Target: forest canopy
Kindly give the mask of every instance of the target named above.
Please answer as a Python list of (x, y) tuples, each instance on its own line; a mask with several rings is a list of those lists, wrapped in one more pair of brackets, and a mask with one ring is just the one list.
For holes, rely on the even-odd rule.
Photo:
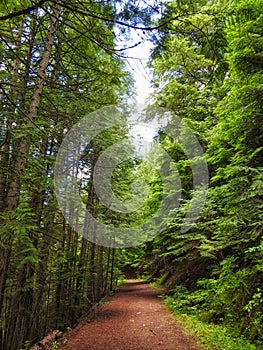
[[(263, 0), (205, 0), (141, 1), (39, 0), (6, 0), (0, 4), (0, 231), (1, 238), (0, 251), (0, 338), (1, 350), (18, 350), (36, 342), (52, 330), (73, 327), (83, 314), (117, 287), (119, 278), (130, 268), (164, 285), (167, 292), (185, 312), (197, 314), (204, 321), (225, 325), (261, 347), (263, 334), (263, 251), (262, 230), (263, 208), (263, 75)], [(152, 75), (152, 94), (148, 103), (150, 112), (162, 108), (172, 116), (157, 132), (152, 143), (164, 153), (153, 153), (150, 161), (143, 162), (126, 142), (125, 150), (134, 157), (118, 164), (116, 151), (115, 168), (110, 180), (114, 194), (119, 201), (129, 202), (136, 192), (132, 186), (138, 178), (146, 184), (148, 198), (141, 208), (128, 214), (111, 210), (100, 203), (94, 183), (98, 158), (117, 142), (128, 138), (128, 124), (107, 128), (87, 145), (79, 163), (69, 170), (77, 176), (85, 172), (84, 181), (78, 183), (84, 205), (95, 218), (114, 227), (139, 227), (156, 213), (165, 197), (170, 208), (162, 214), (162, 225), (155, 238), (143, 240), (143, 244), (127, 249), (116, 248), (113, 241), (105, 247), (86, 239), (64, 217), (54, 192), (54, 167), (61, 144), (69, 130), (85, 116), (108, 106), (119, 106), (129, 114), (131, 101), (135, 104), (134, 80), (126, 64), (127, 48), (141, 45), (132, 38), (132, 31), (138, 32), (142, 42), (150, 40), (153, 48), (147, 65)], [(202, 189), (195, 185), (193, 162), (206, 162), (209, 176), (205, 204)], [(180, 143), (189, 129), (203, 151), (201, 158), (196, 152), (191, 160)], [(178, 138), (170, 136), (178, 129), (178, 119), (185, 127)], [(92, 234), (96, 236), (96, 227), (85, 221)], [(68, 201), (64, 209), (71, 213), (73, 209)], [(158, 162), (165, 171), (152, 168)], [(189, 227), (184, 231), (185, 220), (189, 220)], [(70, 161), (64, 166), (70, 168)]]

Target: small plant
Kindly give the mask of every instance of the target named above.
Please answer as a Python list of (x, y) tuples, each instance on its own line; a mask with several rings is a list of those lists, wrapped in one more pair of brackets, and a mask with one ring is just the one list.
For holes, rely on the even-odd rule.
[(68, 340), (67, 338), (63, 338), (62, 343), (63, 345), (67, 344)]
[(27, 340), (24, 345), (23, 348), (19, 349), (20, 350), (29, 350), (29, 348), (31, 344), (29, 340)]
[(58, 350), (59, 349), (59, 345), (57, 341), (55, 341), (51, 343), (51, 345), (50, 350)]

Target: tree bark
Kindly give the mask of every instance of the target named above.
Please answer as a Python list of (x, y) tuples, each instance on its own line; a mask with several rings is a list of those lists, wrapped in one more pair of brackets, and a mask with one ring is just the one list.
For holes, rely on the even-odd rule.
[[(46, 77), (46, 73), (50, 60), (52, 47), (54, 42), (57, 22), (58, 22), (60, 10), (59, 8), (54, 8), (51, 18), (44, 50), (40, 61), (32, 97), (29, 108), (27, 125), (30, 129), (36, 120)], [(24, 169), (26, 165), (29, 154), (31, 142), (31, 137), (28, 136), (21, 139), (15, 163), (15, 176), (11, 179), (7, 193), (6, 206), (7, 211), (13, 211), (17, 209), (19, 202), (21, 187), (21, 181)], [(0, 285), (0, 306), (2, 310), (7, 274), (11, 253), (12, 237), (12, 232), (9, 235), (9, 246), (2, 248), (0, 254), (0, 270), (1, 274)], [(12, 332), (12, 344), (7, 345), (10, 350), (15, 350), (20, 348), (27, 337), (24, 331), (27, 326), (24, 317), (21, 312), (17, 316), (14, 332)], [(18, 292), (17, 298), (21, 310), (28, 307), (28, 299), (23, 297), (23, 293)], [(20, 290), (23, 290), (23, 285), (27, 278), (28, 273), (32, 274), (32, 271), (26, 268), (19, 273), (23, 273), (24, 270), (24, 276), (20, 276)]]
[[(34, 89), (29, 108), (28, 117), (28, 127), (30, 128), (34, 125), (38, 112), (40, 104), (46, 77), (46, 73), (48, 66), (50, 62), (51, 52), (55, 37), (56, 27), (59, 17), (60, 9), (54, 7), (52, 18), (51, 16), (50, 24), (44, 50), (40, 62)], [(20, 145), (19, 154), (17, 158), (16, 168), (18, 171), (20, 176), (19, 176), (12, 181), (9, 188), (7, 206), (9, 210), (15, 210), (18, 206), (21, 187), (21, 181), (19, 181), (24, 170), (28, 159), (31, 141), (31, 137), (29, 136), (22, 139)]]

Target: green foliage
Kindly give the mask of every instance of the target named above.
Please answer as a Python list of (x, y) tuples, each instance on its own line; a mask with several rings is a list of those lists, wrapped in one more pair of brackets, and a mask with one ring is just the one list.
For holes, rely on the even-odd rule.
[[(149, 275), (151, 280), (158, 278), (170, 290), (168, 304), (179, 313), (188, 314), (184, 318), (204, 341), (208, 349), (256, 349), (242, 339), (242, 335), (261, 345), (263, 316), (263, 245), (262, 240), (263, 196), (263, 128), (262, 67), (263, 31), (262, 0), (197, 0), (175, 0), (139, 7), (130, 2), (106, 2), (71, 1), (61, 12), (54, 35), (54, 43), (50, 49), (48, 68), (43, 74), (45, 83), (36, 115), (32, 120), (28, 120), (30, 107), (35, 100), (33, 89), (43, 53), (47, 49), (46, 40), (50, 23), (50, 4), (44, 2), (42, 10), (32, 10), (0, 23), (1, 31), (0, 55), (1, 59), (1, 137), (6, 143), (1, 144), (0, 163), (1, 240), (0, 244), (1, 280), (2, 333), (3, 347), (14, 350), (25, 341), (44, 334), (45, 330), (59, 326), (73, 326), (83, 309), (88, 307), (115, 288), (122, 275), (121, 267), (131, 266), (141, 275)], [(127, 128), (105, 130), (87, 149), (83, 162), (87, 176), (85, 185), (80, 184), (84, 201), (98, 219), (104, 222), (124, 227), (145, 223), (159, 208), (164, 196), (171, 205), (169, 212), (163, 216), (163, 225), (152, 227), (161, 234), (141, 246), (122, 251), (97, 246), (84, 240), (66, 224), (54, 200), (52, 179), (55, 155), (66, 131), (77, 121), (88, 113), (108, 104), (124, 103), (132, 94), (131, 78), (115, 48), (117, 41), (116, 29), (128, 39), (128, 28), (112, 23), (119, 19), (129, 25), (152, 25), (151, 15), (157, 13), (160, 5), (162, 14), (155, 22), (160, 25), (151, 38), (154, 45), (150, 66), (153, 70), (154, 104), (167, 108), (172, 114), (170, 126), (177, 129), (178, 116), (187, 124), (198, 138), (206, 154), (211, 177), (210, 187), (206, 204), (197, 224), (184, 234), (180, 230), (188, 211), (198, 209), (202, 191), (197, 189), (193, 203), (193, 178), (191, 163), (179, 142), (166, 135), (165, 130), (160, 131), (155, 141), (164, 149), (172, 161), (154, 153), (149, 161), (142, 163), (139, 158), (117, 165), (112, 175), (112, 188), (117, 198), (128, 203), (133, 199), (140, 204), (142, 191), (133, 191), (133, 183), (138, 179), (145, 183), (148, 191), (148, 198), (136, 213), (120, 216), (100, 203), (94, 193), (92, 176), (97, 157), (113, 144), (126, 135)], [(1, 16), (30, 7), (33, 2), (26, 1), (6, 1), (0, 4)], [(168, 187), (164, 186), (154, 163), (158, 163), (166, 170)], [(127, 154), (132, 155), (131, 145), (127, 145)], [(181, 196), (179, 209), (174, 199)], [(199, 319), (221, 325), (202, 323)], [(236, 332), (241, 338), (232, 337), (232, 332)], [(182, 189), (177, 187), (179, 175)]]
[(236, 337), (235, 333), (230, 331), (226, 327), (215, 325), (208, 324), (203, 322), (199, 320), (195, 317), (191, 315), (181, 315), (176, 312), (175, 313), (178, 319), (186, 328), (191, 334), (198, 338), (201, 347), (206, 350), (226, 350), (224, 349), (233, 350), (239, 349), (242, 350), (260, 350), (260, 345), (258, 346), (252, 344), (248, 341), (242, 337)]
[(165, 300), (166, 305), (175, 313), (176, 317), (188, 330), (191, 333), (197, 338), (202, 348), (209, 350), (213, 350), (215, 349), (222, 350), (226, 349), (233, 350), (237, 349), (252, 350), (260, 349), (260, 344), (256, 345), (252, 344), (246, 340), (244, 336), (236, 337), (236, 330), (232, 328), (232, 324), (220, 325), (209, 324), (203, 320), (203, 310), (202, 303), (209, 298), (209, 293), (203, 290), (198, 290), (192, 293), (182, 286), (177, 286), (173, 293), (173, 297), (167, 297)]
[[(262, 297), (262, 220), (263, 216), (262, 193), (262, 138), (263, 133), (262, 124), (263, 107), (262, 92), (262, 1), (195, 1), (173, 1), (165, 5), (161, 21), (168, 20), (157, 34), (151, 64), (154, 71), (154, 103), (171, 111), (174, 116), (169, 124), (176, 126), (176, 117), (183, 119), (197, 135), (204, 149), (209, 166), (211, 182), (205, 207), (196, 225), (187, 233), (180, 233), (181, 223), (189, 209), (192, 196), (193, 181), (189, 162), (181, 147), (173, 140), (165, 136), (165, 129), (157, 140), (173, 159), (171, 169), (179, 173), (182, 185), (180, 208), (175, 207), (163, 219), (167, 226), (159, 236), (154, 239), (151, 245), (152, 255), (145, 246), (145, 267), (152, 277), (160, 279), (174, 297), (170, 301), (179, 311), (197, 315), (204, 321), (222, 324), (224, 328), (217, 328), (213, 336), (227, 329), (260, 344), (262, 340), (262, 316), (263, 312)], [(255, 348), (241, 342), (237, 344), (229, 339), (225, 339), (219, 348)], [(172, 188), (164, 194), (171, 197), (175, 190)], [(175, 288), (178, 283), (184, 286)]]
[(25, 341), (23, 348), (19, 349), (20, 350), (28, 350), (31, 345), (31, 342), (27, 340), (28, 341)]
[(17, 257), (21, 257), (17, 263), (17, 268), (20, 269), (25, 265), (29, 264), (32, 266), (37, 266), (39, 262), (39, 258), (37, 249), (35, 244), (37, 236), (38, 227), (36, 223), (36, 215), (29, 206), (27, 202), (22, 201), (16, 211), (12, 212), (11, 215), (3, 215), (2, 219), (6, 222), (1, 226), (0, 234), (1, 232), (2, 242), (6, 242), (6, 238), (10, 237), (10, 233), (14, 234), (13, 235), (13, 239), (14, 249), (16, 251)]
[[(110, 1), (94, 2), (84, 1), (61, 2), (59, 16), (52, 17), (55, 4), (45, 2), (39, 7), (29, 9), (32, 5), (32, 1), (6, 1), (0, 4), (0, 17), (11, 14), (12, 18), (0, 19), (1, 92), (0, 115), (1, 119), (0, 166), (0, 200), (1, 214), (0, 271), (1, 349), (16, 350), (24, 345), (26, 339), (33, 340), (43, 337), (48, 329), (55, 329), (74, 325), (83, 311), (89, 308), (116, 287), (118, 277), (121, 273), (117, 267), (118, 255), (113, 249), (98, 247), (85, 241), (67, 224), (59, 211), (54, 196), (53, 174), (55, 157), (66, 132), (81, 118), (92, 111), (109, 104), (125, 104), (127, 99), (133, 94), (131, 74), (126, 71), (125, 65), (115, 50), (117, 44), (113, 26), (113, 10), (116, 3)], [(121, 183), (120, 197), (124, 197), (129, 184), (116, 179), (115, 188)], [(112, 130), (104, 134), (105, 144), (110, 145), (116, 135)], [(97, 143), (93, 153), (99, 152)], [(56, 27), (51, 26), (56, 21)], [(15, 12), (22, 10), (19, 15)], [(35, 113), (31, 114), (34, 106)], [(43, 69), (43, 62), (47, 69)]]
[(59, 348), (59, 343), (57, 341), (53, 341), (55, 342), (52, 342), (50, 349), (51, 350), (58, 350)]

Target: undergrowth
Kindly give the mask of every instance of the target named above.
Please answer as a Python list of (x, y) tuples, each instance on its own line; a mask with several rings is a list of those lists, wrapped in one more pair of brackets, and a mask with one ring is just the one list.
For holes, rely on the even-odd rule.
[(176, 316), (180, 323), (193, 335), (197, 338), (202, 349), (207, 350), (261, 350), (263, 344), (260, 342), (253, 344), (247, 340), (243, 335), (237, 336), (235, 325), (231, 325), (231, 321), (227, 324), (215, 324), (209, 321), (208, 315), (210, 311), (204, 310), (200, 306), (200, 300), (206, 296), (199, 294), (203, 291), (190, 292), (183, 286), (178, 286), (174, 291), (173, 295), (165, 298), (165, 303)]

